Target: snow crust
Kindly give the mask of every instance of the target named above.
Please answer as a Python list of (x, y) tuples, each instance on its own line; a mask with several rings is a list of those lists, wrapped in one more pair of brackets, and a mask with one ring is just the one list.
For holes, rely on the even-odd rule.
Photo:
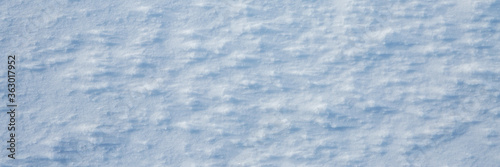
[[(189, 0), (181, 1), (143, 1), (42, 0), (38, 1), (4, 1), (0, 3), (0, 47), (3, 55), (14, 54), (18, 56), (18, 108), (16, 160), (8, 159), (6, 150), (7, 128), (0, 127), (3, 143), (0, 166), (313, 166), (499, 166), (500, 159), (500, 0), (444, 0), (440, 1), (418, 0), (360, 0), (244, 1), (240, 0), (218, 1)], [(8, 114), (1, 114), (1, 125), (7, 126)], [(0, 85), (7, 85), (7, 74), (3, 71)], [(3, 89), (2, 101), (7, 102), (7, 91)], [(0, 65), (6, 71), (6, 62)]]

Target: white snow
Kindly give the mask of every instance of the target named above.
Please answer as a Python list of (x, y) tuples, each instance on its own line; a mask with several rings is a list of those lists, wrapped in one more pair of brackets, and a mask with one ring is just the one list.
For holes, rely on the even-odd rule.
[[(214, 1), (191, 0), (181, 1), (132, 1), (43, 0), (39, 1), (5, 1), (0, 4), (0, 47), (5, 58), (10, 54), (16, 54), (18, 112), (16, 116), (16, 160), (8, 159), (8, 114), (2, 114), (1, 138), (4, 142), (0, 166), (498, 166), (500, 158), (500, 0), (448, 0), (438, 1), (410, 0), (267, 1), (248, 0)], [(2, 75), (1, 85), (7, 86), (7, 72)], [(7, 92), (5, 88), (1, 100), (7, 103)], [(7, 70), (4, 62), (0, 67)]]

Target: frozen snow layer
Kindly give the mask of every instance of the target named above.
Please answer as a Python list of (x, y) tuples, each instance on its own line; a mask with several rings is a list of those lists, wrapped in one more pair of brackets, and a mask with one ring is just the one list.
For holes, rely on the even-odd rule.
[[(16, 160), (10, 160), (4, 148), (1, 166), (497, 166), (500, 162), (500, 0), (428, 1), (421, 0), (357, 1), (117, 1), (110, 2), (71, 0), (67, 1), (8, 1), (0, 4), (0, 47), (5, 55), (14, 54), (18, 56), (18, 137)], [(2, 140), (7, 140), (7, 128), (1, 128)], [(1, 101), (7, 101), (6, 90)]]

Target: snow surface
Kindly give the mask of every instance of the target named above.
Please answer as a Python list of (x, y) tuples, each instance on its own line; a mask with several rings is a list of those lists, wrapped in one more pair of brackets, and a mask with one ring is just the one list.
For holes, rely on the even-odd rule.
[[(37, 0), (31, 1), (0, 1), (0, 47), (3, 55), (16, 54), (18, 59), (18, 99), (16, 161), (7, 157), (8, 114), (1, 114), (2, 166), (285, 166), (500, 166), (500, 0), (389, 0), (385, 1), (363, 0), (244, 1), (240, 0), (214, 1), (195, 0), (175, 1), (152, 0), (146, 1)], [(6, 72), (2, 73), (1, 85), (7, 86)], [(3, 88), (2, 101), (7, 103), (7, 91)], [(0, 66), (6, 71), (6, 62)]]

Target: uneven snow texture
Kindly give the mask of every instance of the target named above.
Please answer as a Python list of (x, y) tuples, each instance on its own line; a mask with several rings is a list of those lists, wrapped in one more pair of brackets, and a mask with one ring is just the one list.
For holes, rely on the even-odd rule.
[[(134, 1), (46, 0), (42, 1), (1, 1), (0, 6), (0, 47), (4, 58), (15, 53), (18, 59), (18, 99), (16, 160), (9, 160), (6, 149), (8, 114), (1, 114), (2, 152), (0, 166), (281, 166), (499, 166), (500, 157), (500, 0), (440, 0), (392, 0), (382, 1), (370, 0), (236, 1)], [(2, 88), (2, 101), (7, 102), (7, 90)], [(7, 81), (5, 72), (0, 83), (6, 87)], [(5, 61), (0, 67), (6, 71)]]

